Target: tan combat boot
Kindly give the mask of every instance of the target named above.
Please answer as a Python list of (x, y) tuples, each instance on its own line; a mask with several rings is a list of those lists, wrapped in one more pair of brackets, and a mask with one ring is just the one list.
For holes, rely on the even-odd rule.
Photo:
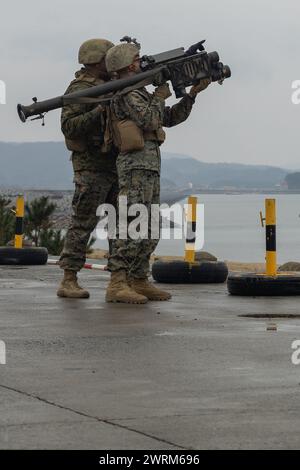
[(89, 298), (89, 292), (81, 287), (79, 285), (77, 281), (77, 274), (75, 271), (69, 270), (65, 270), (64, 273), (64, 277), (59, 288), (57, 292), (57, 296), (59, 297), (76, 298)]
[(156, 287), (146, 278), (144, 279), (130, 279), (129, 284), (136, 292), (145, 296), (150, 300), (163, 301), (169, 300), (172, 297), (171, 294), (165, 291), (161, 290)]
[(149, 300), (145, 296), (138, 293), (129, 286), (126, 279), (126, 273), (123, 269), (119, 271), (111, 273), (111, 279), (106, 292), (106, 302), (116, 302), (132, 304), (145, 304)]

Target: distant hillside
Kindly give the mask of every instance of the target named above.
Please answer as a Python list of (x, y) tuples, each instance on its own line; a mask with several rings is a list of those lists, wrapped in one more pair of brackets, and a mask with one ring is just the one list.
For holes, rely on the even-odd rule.
[(23, 143), (19, 144), (11, 143), (0, 143), (0, 161), (1, 165), (0, 180), (0, 185), (19, 187), (25, 188), (66, 189), (72, 188), (72, 174), (71, 163), (69, 160), (69, 153), (67, 152), (63, 143), (50, 142), (42, 143)]
[(296, 173), (291, 173), (286, 176), (285, 181), (287, 185), (288, 189), (293, 190), (299, 190), (300, 188), (300, 172), (294, 172)]
[[(73, 179), (71, 162), (69, 160), (69, 152), (65, 149), (64, 142), (26, 143), (0, 143), (0, 161), (1, 165), (0, 178), (0, 187), (12, 187), (46, 189), (71, 189)], [(216, 189), (225, 187), (248, 188), (273, 188), (284, 180), (289, 171), (277, 167), (247, 165), (224, 163), (205, 163), (186, 156), (164, 153), (162, 160), (162, 179), (163, 187), (172, 188), (186, 188), (190, 182), (196, 187), (212, 188)]]
[(173, 158), (162, 159), (162, 174), (167, 176), (169, 180), (175, 181), (178, 186), (185, 186), (192, 182), (194, 187), (200, 187), (214, 189), (221, 189), (226, 187), (267, 189), (275, 187), (283, 182), (288, 171), (280, 168), (268, 166), (256, 165), (247, 165), (231, 163), (206, 163), (187, 157), (181, 158), (177, 156)]

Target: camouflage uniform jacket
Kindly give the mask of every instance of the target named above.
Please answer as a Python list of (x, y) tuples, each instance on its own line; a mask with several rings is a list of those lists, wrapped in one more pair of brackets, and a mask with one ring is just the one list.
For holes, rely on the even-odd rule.
[[(165, 100), (161, 99), (150, 93), (144, 87), (130, 92), (124, 95), (118, 95), (112, 100), (111, 107), (113, 113), (118, 120), (129, 119), (133, 121), (145, 132), (157, 131), (162, 127), (172, 127), (181, 123), (187, 119), (190, 114), (194, 101), (189, 95), (184, 96), (180, 101), (171, 107), (165, 106)], [(125, 153), (120, 153), (117, 161), (118, 169), (124, 171), (134, 169), (142, 169), (155, 171), (160, 173), (160, 153), (158, 141), (146, 140), (144, 149)]]
[[(101, 111), (95, 103), (90, 104), (71, 104), (63, 106), (61, 117), (61, 128), (66, 140), (71, 142), (72, 146), (78, 147), (75, 151), (73, 148), (72, 157), (73, 166), (75, 171), (109, 171), (116, 172), (116, 157), (117, 153), (110, 143), (105, 150), (103, 146), (104, 138), (108, 133), (108, 121), (105, 109)], [(66, 94), (85, 89), (105, 83), (104, 81), (91, 75), (86, 69), (82, 68), (80, 71), (76, 72), (75, 77), (65, 92)]]

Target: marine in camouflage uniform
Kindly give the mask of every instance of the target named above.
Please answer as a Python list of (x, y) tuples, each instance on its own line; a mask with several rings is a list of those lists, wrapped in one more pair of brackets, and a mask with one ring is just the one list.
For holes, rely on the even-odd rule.
[[(113, 273), (119, 273), (119, 277), (123, 277), (125, 272), (128, 285), (136, 292), (150, 300), (167, 300), (171, 297), (169, 293), (156, 288), (148, 280), (150, 268), (150, 258), (160, 239), (151, 239), (151, 204), (160, 204), (160, 172), (161, 164), (160, 145), (164, 140), (165, 135), (162, 127), (172, 127), (185, 121), (190, 114), (194, 103), (196, 94), (202, 89), (206, 88), (211, 81), (207, 80), (181, 99), (178, 103), (171, 107), (165, 106), (165, 101), (171, 94), (167, 84), (160, 85), (152, 95), (144, 88), (131, 91), (126, 94), (117, 94), (111, 104), (115, 139), (120, 151), (117, 161), (117, 166), (120, 196), (127, 196), (128, 208), (133, 204), (144, 204), (148, 211), (148, 239), (140, 238), (136, 240), (129, 237), (116, 240), (113, 253), (109, 260), (109, 270)], [(115, 72), (121, 69), (117, 66), (124, 68), (124, 63), (131, 68), (133, 73), (139, 72), (138, 49), (134, 44), (121, 44), (109, 50), (106, 57), (107, 71)], [(119, 293), (115, 294), (114, 286), (108, 287), (107, 301), (117, 301), (121, 297)], [(122, 131), (122, 127), (127, 130), (127, 134)]]
[[(89, 297), (88, 292), (80, 287), (77, 282), (76, 273), (85, 265), (87, 245), (91, 234), (95, 228), (98, 221), (96, 214), (99, 204), (110, 203), (117, 207), (118, 186), (117, 182), (116, 159), (117, 153), (115, 148), (112, 144), (107, 117), (105, 109), (95, 103), (64, 105), (61, 116), (61, 126), (66, 142), (67, 148), (72, 151), (71, 157), (74, 173), (75, 192), (72, 203), (73, 213), (71, 223), (68, 229), (64, 246), (59, 263), (61, 268), (65, 270), (65, 277), (58, 291), (58, 296), (69, 297)], [(102, 84), (109, 79), (103, 64), (105, 54), (113, 45), (110, 41), (99, 39), (85, 41), (79, 51), (79, 62), (86, 66), (76, 73), (75, 78), (66, 91), (66, 94), (85, 89)]]
[(145, 279), (149, 274), (149, 260), (160, 239), (151, 239), (151, 204), (160, 204), (160, 172), (161, 166), (160, 143), (163, 138), (162, 126), (172, 127), (186, 120), (191, 111), (194, 101), (188, 94), (178, 103), (172, 107), (165, 107), (165, 100), (155, 95), (150, 94), (146, 88), (130, 91), (127, 95), (114, 99), (111, 109), (118, 120), (130, 119), (136, 123), (139, 128), (143, 129), (144, 139), (144, 149), (128, 152), (120, 152), (117, 161), (117, 167), (120, 191), (119, 195), (127, 196), (128, 206), (139, 203), (147, 207), (149, 216), (148, 239), (133, 240), (129, 238), (125, 240), (117, 240), (114, 254), (109, 261), (110, 271), (116, 271), (120, 269), (126, 269), (130, 278)]

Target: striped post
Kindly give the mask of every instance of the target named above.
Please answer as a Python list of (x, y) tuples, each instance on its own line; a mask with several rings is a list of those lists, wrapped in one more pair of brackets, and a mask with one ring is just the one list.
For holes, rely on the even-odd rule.
[(195, 263), (195, 252), (196, 232), (196, 228), (197, 206), (197, 197), (191, 196), (188, 199), (187, 223), (186, 243), (185, 246), (185, 261), (191, 263)]
[(276, 241), (276, 199), (265, 199), (266, 220), (266, 274), (270, 276), (277, 276), (277, 264)]
[(23, 247), (23, 228), (24, 208), (24, 196), (20, 194), (17, 198), (16, 207), (16, 217), (15, 236), (14, 247), (20, 249)]
[[(95, 264), (85, 263), (83, 267), (85, 269), (94, 269), (103, 271), (107, 271), (107, 265), (105, 265)], [(48, 259), (47, 262), (48, 265), (59, 265), (59, 260), (53, 259)]]

